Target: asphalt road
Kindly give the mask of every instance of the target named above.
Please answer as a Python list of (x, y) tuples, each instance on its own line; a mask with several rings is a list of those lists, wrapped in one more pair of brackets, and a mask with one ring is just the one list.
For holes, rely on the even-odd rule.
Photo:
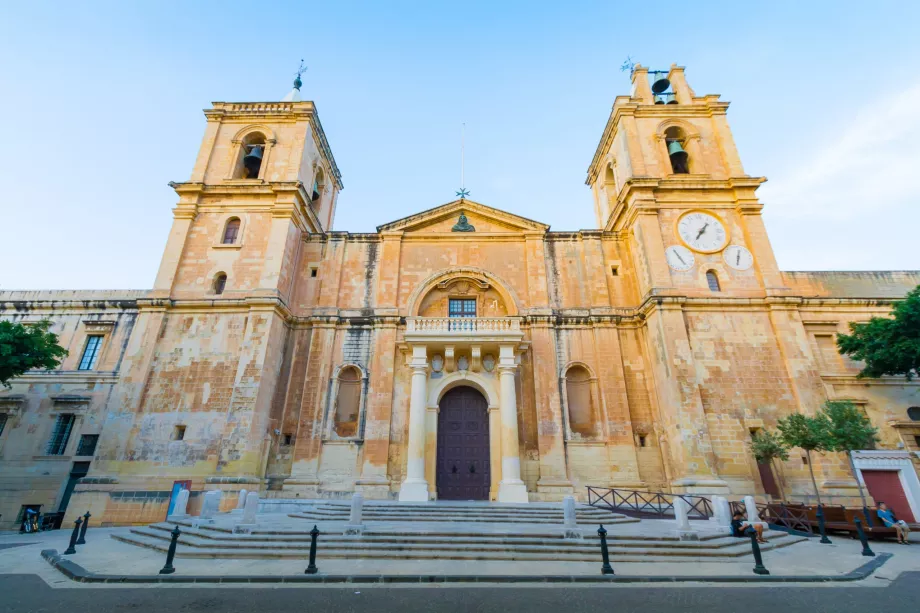
[(200, 612), (215, 613), (256, 612), (306, 612), (329, 613), (360, 612), (387, 613), (423, 612), (578, 613), (640, 611), (667, 611), (719, 613), (798, 613), (897, 612), (914, 610), (920, 597), (920, 573), (904, 573), (888, 587), (792, 587), (779, 585), (760, 588), (665, 587), (493, 588), (459, 588), (451, 587), (401, 588), (356, 587), (348, 588), (146, 588), (53, 589), (35, 575), (0, 575), (0, 612), (59, 613), (102, 613), (129, 611), (156, 613)]

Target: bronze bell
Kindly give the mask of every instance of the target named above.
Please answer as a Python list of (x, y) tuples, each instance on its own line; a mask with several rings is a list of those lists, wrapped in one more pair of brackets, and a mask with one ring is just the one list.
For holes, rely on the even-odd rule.
[(666, 73), (662, 72), (657, 74), (656, 75), (656, 80), (651, 84), (651, 89), (654, 94), (659, 94), (663, 93), (669, 89), (670, 85), (670, 81), (666, 77)]
[(668, 153), (670, 157), (676, 154), (681, 154), (686, 155), (685, 151), (682, 147), (679, 141), (675, 140), (668, 141)]
[(243, 163), (248, 173), (248, 178), (254, 178), (258, 177), (259, 172), (263, 157), (262, 152), (262, 145), (253, 145), (247, 154), (243, 159)]

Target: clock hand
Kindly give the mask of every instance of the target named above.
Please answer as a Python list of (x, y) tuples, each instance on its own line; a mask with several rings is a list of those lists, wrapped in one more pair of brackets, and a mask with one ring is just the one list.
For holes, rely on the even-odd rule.
[(683, 258), (678, 254), (680, 253), (675, 252), (676, 257), (679, 259), (682, 264), (686, 265), (686, 263)]
[(708, 226), (708, 222), (704, 224), (704, 225), (698, 233), (696, 237), (698, 240), (705, 231)]
[(740, 250), (739, 250), (736, 255), (736, 265), (740, 265)]

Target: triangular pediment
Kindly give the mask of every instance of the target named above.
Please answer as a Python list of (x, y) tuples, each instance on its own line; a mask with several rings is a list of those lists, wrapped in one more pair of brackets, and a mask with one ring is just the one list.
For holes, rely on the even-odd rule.
[[(410, 233), (446, 233), (455, 232), (459, 234), (492, 233), (542, 233), (550, 229), (548, 225), (516, 215), (466, 199), (460, 199), (377, 227), (377, 232), (398, 231)], [(453, 229), (459, 224), (461, 214), (465, 215), (468, 226), (472, 226), (474, 231), (459, 233)]]

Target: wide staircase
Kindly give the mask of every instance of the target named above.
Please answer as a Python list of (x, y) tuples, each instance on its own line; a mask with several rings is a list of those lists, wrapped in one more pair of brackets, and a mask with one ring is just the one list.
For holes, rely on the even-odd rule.
[[(366, 502), (363, 508), (364, 522), (413, 522), (491, 523), (526, 524), (553, 524), (561, 526), (563, 522), (563, 512), (560, 504), (499, 505), (484, 503), (454, 503), (446, 502), (413, 504), (409, 503)], [(290, 517), (316, 521), (347, 521), (350, 513), (350, 504), (331, 501), (314, 503), (300, 512), (290, 513)], [(576, 521), (580, 524), (634, 523), (640, 520), (604, 509), (581, 505), (576, 507)]]
[[(601, 554), (596, 526), (602, 522), (606, 528), (610, 554), (613, 559), (626, 562), (727, 560), (750, 555), (750, 542), (715, 533), (701, 533), (699, 541), (682, 541), (672, 534), (672, 529), (657, 522), (646, 522), (582, 505), (577, 508), (577, 519), (584, 539), (564, 539), (561, 505), (476, 505), (371, 503), (364, 507), (365, 532), (360, 536), (344, 535), (343, 529), (348, 517), (348, 505), (334, 502), (318, 502), (296, 513), (259, 515), (259, 527), (249, 534), (233, 534), (232, 521), (219, 515), (215, 524), (192, 527), (191, 521), (159, 523), (112, 535), (116, 540), (165, 552), (169, 545), (170, 531), (177, 522), (182, 530), (176, 555), (181, 558), (242, 558), (265, 559), (305, 558), (309, 552), (311, 527), (319, 525), (318, 554), (321, 558), (416, 560), (577, 561), (596, 562)], [(765, 550), (787, 546), (806, 539), (780, 532), (770, 532)]]

